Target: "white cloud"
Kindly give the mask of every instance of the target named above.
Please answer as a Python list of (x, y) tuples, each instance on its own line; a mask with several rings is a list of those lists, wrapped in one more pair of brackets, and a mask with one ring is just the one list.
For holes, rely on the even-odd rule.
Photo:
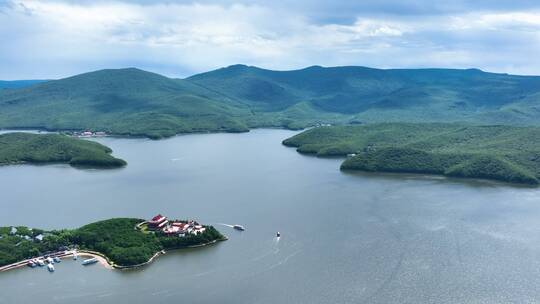
[(483, 12), (461, 13), (457, 15), (371, 17), (359, 16), (352, 24), (314, 23), (299, 12), (260, 5), (230, 4), (226, 5), (184, 4), (156, 4), (146, 5), (117, 2), (99, 2), (87, 4), (72, 4), (63, 2), (28, 0), (10, 0), (9, 5), (0, 9), (0, 36), (3, 42), (0, 46), (0, 79), (61, 77), (89, 70), (111, 67), (137, 66), (174, 76), (182, 76), (236, 63), (243, 63), (276, 69), (292, 69), (314, 64), (327, 65), (362, 65), (380, 67), (477, 67), (493, 71), (540, 74), (540, 61), (535, 54), (540, 53), (540, 12)]

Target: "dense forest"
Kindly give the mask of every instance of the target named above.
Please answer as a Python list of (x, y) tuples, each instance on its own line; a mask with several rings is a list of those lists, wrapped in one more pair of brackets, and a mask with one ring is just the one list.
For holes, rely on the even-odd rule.
[(63, 79), (40, 82), (15, 89), (0, 89), (0, 128), (30, 127), (54, 130), (83, 130), (104, 131), (111, 134), (143, 136), (154, 138), (172, 136), (179, 133), (206, 132), (243, 132), (256, 127), (281, 127), (296, 129), (323, 124), (342, 124), (392, 122), (467, 122), (483, 124), (540, 124), (540, 77), (489, 73), (474, 69), (375, 69), (355, 66), (337, 67), (314, 66), (293, 71), (273, 71), (245, 65), (235, 65), (192, 76), (185, 79), (174, 79), (137, 69), (109, 69), (86, 73)]
[(460, 124), (440, 124), (386, 123), (355, 126), (337, 126), (313, 128), (285, 140), (284, 145), (296, 147), (299, 152), (315, 154), (319, 156), (349, 156), (341, 165), (341, 170), (351, 170), (439, 174), (450, 176), (491, 179), (515, 183), (538, 184), (540, 177), (540, 127), (476, 126)]
[(58, 134), (35, 134), (18, 132), (14, 133), (0, 134), (0, 165), (23, 163), (45, 164), (46, 163), (66, 163), (73, 166), (97, 168), (115, 168), (127, 165), (125, 161), (111, 156), (112, 149), (98, 143)]
[[(0, 227), (0, 266), (9, 264), (32, 257), (36, 257), (51, 251), (55, 251), (63, 247), (75, 247), (100, 252), (116, 265), (121, 266), (127, 266), (136, 265), (148, 261), (155, 253), (165, 249), (176, 249), (208, 243), (217, 240), (225, 240), (224, 236), (212, 226), (207, 226), (205, 231), (201, 234), (187, 236), (182, 238), (167, 236), (158, 232), (144, 232), (135, 229), (135, 225), (143, 221), (142, 219), (124, 218), (116, 218), (89, 224), (77, 229), (67, 230), (44, 231), (40, 229), (32, 229), (25, 227), (16, 227), (16, 232), (12, 234), (12, 227)], [(34, 238), (39, 235), (44, 235), (42, 242)]]

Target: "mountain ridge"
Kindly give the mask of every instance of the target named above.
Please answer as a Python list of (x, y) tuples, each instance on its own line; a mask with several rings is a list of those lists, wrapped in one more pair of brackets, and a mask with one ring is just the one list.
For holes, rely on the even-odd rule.
[(379, 69), (357, 66), (326, 67), (314, 66), (288, 71), (274, 71), (252, 66), (238, 64), (180, 79), (172, 78), (135, 68), (97, 70), (57, 80), (47, 81), (16, 89), (0, 90), (0, 128), (36, 127), (53, 130), (77, 130), (88, 129), (104, 131), (114, 134), (141, 136), (156, 138), (171, 136), (180, 133), (205, 132), (242, 132), (257, 127), (281, 127), (297, 129), (320, 124), (374, 123), (379, 122), (463, 122), (481, 124), (540, 125), (540, 77), (485, 72), (478, 69)]

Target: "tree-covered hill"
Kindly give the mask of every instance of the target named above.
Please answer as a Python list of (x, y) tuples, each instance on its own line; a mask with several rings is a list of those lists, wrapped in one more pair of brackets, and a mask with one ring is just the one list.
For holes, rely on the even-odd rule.
[(488, 73), (475, 69), (460, 70), (454, 69), (390, 69), (386, 70), (352, 66), (342, 67), (326, 67), (315, 66), (293, 71), (273, 71), (242, 65), (236, 65), (214, 71), (193, 76), (187, 79), (202, 86), (213, 89), (262, 111), (281, 111), (302, 104), (318, 113), (327, 113), (341, 114), (343, 119), (348, 118), (347, 122), (387, 122), (392, 121), (415, 122), (454, 122), (461, 121), (499, 123), (530, 123), (539, 124), (538, 113), (540, 102), (540, 77), (522, 76)]
[[(81, 249), (95, 251), (104, 255), (117, 266), (132, 266), (147, 262), (153, 255), (162, 250), (178, 249), (191, 246), (202, 245), (227, 239), (212, 226), (206, 226), (206, 230), (202, 234), (186, 236), (182, 238), (165, 235), (161, 233), (155, 233), (143, 232), (135, 228), (136, 224), (140, 223), (145, 220), (132, 218), (114, 218), (89, 224), (76, 229), (68, 229), (49, 231), (38, 229), (33, 229), (23, 226), (16, 227), (16, 233), (11, 233), (13, 227), (0, 227), (0, 266), (6, 265), (30, 258), (34, 258), (49, 252), (55, 252), (64, 247), (77, 247)], [(44, 235), (43, 241), (39, 241), (34, 238), (39, 235)]]
[(235, 65), (183, 79), (173, 79), (134, 68), (91, 72), (59, 80), (49, 81), (18, 89), (0, 90), (0, 128), (27, 127), (61, 130), (79, 130), (88, 129), (120, 135), (132, 135), (156, 138), (171, 136), (178, 133), (222, 131), (239, 132), (256, 127), (283, 127), (296, 129), (326, 123), (337, 124), (387, 122), (465, 122), (489, 124), (540, 124), (540, 77), (488, 73), (474, 69), (465, 70), (445, 69), (392, 69), (386, 70), (361, 67), (336, 67), (326, 68), (317, 66), (291, 71), (275, 71), (241, 65)]
[(461, 177), (482, 178), (517, 183), (538, 184), (540, 179), (540, 127), (494, 126), (477, 126), (458, 124), (444, 124), (386, 123), (357, 126), (343, 126), (323, 127), (311, 129), (285, 140), (283, 143), (288, 146), (297, 147), (299, 152), (316, 154), (320, 156), (327, 156), (355, 154), (344, 161), (341, 168), (345, 170), (354, 170), (392, 172), (427, 173)]
[(8, 134), (0, 134), (0, 165), (5, 165), (23, 163), (45, 164), (46, 163), (67, 163), (73, 166), (100, 168), (115, 168), (125, 166), (127, 162), (109, 155), (112, 151), (110, 148), (95, 142), (78, 139), (64, 135), (54, 134), (6, 133)]
[(220, 95), (183, 80), (170, 79), (160, 75), (135, 69), (122, 69), (118, 70), (103, 70), (79, 75), (61, 80), (51, 81), (18, 90), (6, 90), (0, 93), (0, 127), (28, 127), (52, 129), (73, 129), (78, 130), (89, 129), (124, 135), (139, 135), (151, 137), (171, 136), (178, 133), (204, 131), (246, 131), (247, 126), (235, 118), (240, 115), (247, 115), (248, 111), (239, 107), (232, 101), (224, 102)]

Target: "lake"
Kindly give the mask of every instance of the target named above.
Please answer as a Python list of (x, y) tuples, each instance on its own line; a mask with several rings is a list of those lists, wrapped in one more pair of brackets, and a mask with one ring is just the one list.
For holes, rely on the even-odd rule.
[[(127, 168), (111, 170), (82, 170), (63, 165), (0, 167), (0, 225), (26, 225), (48, 229), (77, 227), (94, 221), (115, 217), (149, 218), (158, 213), (175, 218), (193, 218), (215, 226), (230, 239), (210, 247), (172, 252), (159, 258), (148, 267), (132, 271), (110, 271), (98, 265), (83, 267), (79, 262), (64, 260), (52, 274), (43, 269), (24, 268), (0, 274), (0, 303), (162, 303), (174, 301), (192, 303), (525, 303), (540, 301), (540, 189), (488, 182), (427, 176), (380, 174), (352, 174), (339, 172), (340, 159), (323, 159), (298, 154), (295, 150), (281, 145), (282, 140), (295, 134), (291, 131), (262, 129), (242, 134), (208, 134), (186, 135), (158, 141), (143, 139), (108, 138), (95, 139), (114, 149), (114, 155), (128, 161)], [(241, 224), (247, 228), (244, 232), (235, 231), (226, 225)], [(274, 236), (278, 230), (282, 236), (278, 241)]]

